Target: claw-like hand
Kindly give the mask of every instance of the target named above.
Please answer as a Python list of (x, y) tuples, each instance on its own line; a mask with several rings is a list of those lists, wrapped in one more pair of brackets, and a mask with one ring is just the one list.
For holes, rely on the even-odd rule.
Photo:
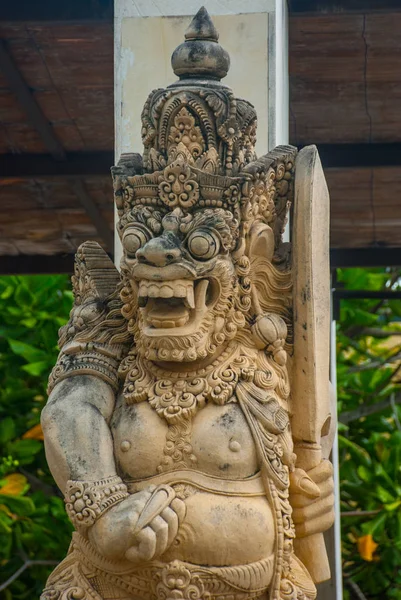
[(290, 502), (293, 509), (292, 517), (294, 522), (297, 538), (301, 538), (325, 531), (331, 527), (334, 521), (334, 493), (333, 470), (332, 464), (327, 460), (322, 460), (320, 464), (307, 472), (297, 467), (290, 475)]
[(96, 521), (89, 531), (89, 539), (102, 555), (113, 560), (119, 560), (125, 558), (133, 562), (144, 562), (160, 556), (168, 549), (177, 534), (179, 526), (185, 517), (186, 508), (184, 503), (179, 499), (175, 497), (175, 492), (169, 485), (151, 486), (145, 490), (132, 495), (110, 509)]

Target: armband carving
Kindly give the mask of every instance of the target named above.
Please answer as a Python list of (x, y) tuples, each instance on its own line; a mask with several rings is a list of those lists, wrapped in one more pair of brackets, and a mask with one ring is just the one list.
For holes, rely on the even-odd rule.
[(91, 482), (68, 480), (67, 485), (65, 499), (67, 513), (72, 523), (76, 529), (89, 527), (93, 525), (97, 519), (113, 506), (123, 500), (129, 495), (126, 486), (118, 476), (114, 476), (102, 480)]

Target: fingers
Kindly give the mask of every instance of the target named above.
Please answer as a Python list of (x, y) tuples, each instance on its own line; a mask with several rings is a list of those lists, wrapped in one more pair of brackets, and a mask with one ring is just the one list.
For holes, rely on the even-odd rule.
[(167, 548), (168, 544), (169, 536), (169, 527), (167, 523), (162, 516), (156, 516), (152, 521), (150, 525), (151, 528), (154, 532), (156, 540), (156, 544), (155, 555), (159, 556), (164, 553)]
[(333, 476), (333, 467), (331, 462), (327, 459), (323, 459), (317, 466), (307, 472), (307, 474), (315, 483), (319, 485), (325, 481)]
[(325, 514), (315, 518), (311, 520), (295, 526), (296, 532), (296, 537), (301, 538), (320, 533), (329, 529), (333, 525), (335, 517), (334, 508), (333, 508)]
[[(135, 536), (135, 543), (125, 554), (126, 558), (134, 562), (147, 561), (151, 560), (155, 557), (163, 554), (171, 544), (177, 535), (179, 526), (186, 514), (186, 507), (184, 502), (174, 496), (174, 493), (171, 487), (171, 492), (166, 500), (165, 489), (154, 491), (148, 495), (148, 501), (143, 503), (143, 508), (134, 530)], [(143, 525), (138, 529), (138, 523)]]
[(320, 493), (320, 497), (317, 499), (312, 500), (312, 499), (304, 495), (295, 493), (291, 493), (291, 504), (294, 509), (298, 508), (302, 508), (327, 497), (334, 494), (334, 482), (331, 476), (330, 478), (325, 481), (319, 485)]
[[(296, 531), (296, 536), (300, 538), (322, 532), (331, 527), (334, 521), (334, 492), (333, 469), (332, 465), (329, 460), (324, 459), (315, 467), (306, 472), (299, 468), (296, 468), (290, 477), (290, 501), (293, 509), (292, 516)], [(313, 495), (313, 489), (319, 489), (319, 495)]]
[(166, 547), (167, 548), (169, 547), (175, 538), (178, 532), (179, 525), (181, 521), (176, 512), (172, 508), (168, 507), (163, 510), (161, 516), (167, 524), (168, 533)]
[(332, 510), (333, 506), (333, 496), (329, 495), (325, 498), (319, 500), (303, 508), (298, 508), (293, 510), (292, 516), (294, 524), (299, 524), (304, 522), (308, 520), (312, 520), (323, 515)]
[(317, 499), (320, 495), (320, 489), (304, 470), (299, 468), (295, 468), (293, 472), (290, 473), (290, 478), (291, 492), (295, 494), (301, 494), (305, 496), (310, 499)]
[(150, 527), (146, 527), (139, 532), (136, 536), (135, 544), (126, 551), (125, 556), (129, 561), (135, 562), (148, 561), (152, 559), (155, 554), (156, 550), (156, 537), (154, 531)]
[(136, 534), (135, 545), (130, 548), (126, 553), (126, 558), (134, 562), (144, 561), (148, 561), (163, 554), (172, 542), (176, 535), (178, 530), (178, 517), (168, 506), (161, 514), (152, 519), (151, 523)]
[(186, 507), (185, 503), (181, 500), (177, 498), (174, 498), (170, 505), (172, 509), (176, 514), (178, 518), (179, 523), (180, 523), (184, 520), (186, 512)]

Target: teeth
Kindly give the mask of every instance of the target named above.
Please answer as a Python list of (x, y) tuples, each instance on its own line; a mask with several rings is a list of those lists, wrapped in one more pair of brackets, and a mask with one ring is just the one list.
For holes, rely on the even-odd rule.
[(146, 306), (147, 300), (149, 298), (182, 298), (187, 308), (194, 309), (195, 307), (194, 290), (194, 282), (190, 280), (181, 279), (176, 281), (160, 282), (142, 280), (139, 285), (138, 300), (139, 306), (143, 307)]
[(194, 309), (195, 307), (194, 288), (192, 287), (187, 289), (187, 296), (184, 302), (185, 305), (189, 308)]
[(159, 290), (159, 296), (163, 298), (172, 298), (174, 294), (174, 292), (173, 288), (165, 285), (163, 285)]
[(209, 283), (209, 281), (205, 279), (203, 279), (197, 284), (195, 292), (196, 292), (195, 303), (197, 307), (201, 309), (205, 306), (206, 302), (206, 294)]
[(183, 285), (176, 285), (174, 291), (174, 297), (181, 298), (186, 298), (187, 294), (187, 288)]
[(148, 319), (149, 324), (156, 328), (170, 328), (181, 327), (185, 325), (188, 321), (188, 317), (186, 317), (178, 318), (174, 320), (170, 320), (158, 319), (153, 317)]

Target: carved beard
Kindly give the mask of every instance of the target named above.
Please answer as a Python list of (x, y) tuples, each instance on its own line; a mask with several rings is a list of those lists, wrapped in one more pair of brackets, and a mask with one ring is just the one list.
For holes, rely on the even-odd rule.
[[(220, 346), (235, 337), (239, 327), (245, 326), (243, 291), (241, 284), (242, 277), (237, 274), (238, 268), (233, 262), (220, 260), (207, 278), (218, 281), (219, 287), (219, 295), (213, 306), (207, 310), (194, 331), (186, 330), (184, 335), (175, 333), (174, 328), (168, 329), (168, 334), (156, 335), (146, 335), (146, 317), (143, 311), (139, 310), (137, 294), (138, 294), (137, 284), (130, 279), (128, 270), (123, 270), (123, 277), (125, 284), (121, 297), (124, 303), (123, 314), (128, 320), (128, 330), (134, 335), (135, 345), (138, 352), (143, 358), (153, 361), (174, 362), (192, 362), (204, 359), (214, 354)], [(239, 269), (241, 275), (241, 265)]]

